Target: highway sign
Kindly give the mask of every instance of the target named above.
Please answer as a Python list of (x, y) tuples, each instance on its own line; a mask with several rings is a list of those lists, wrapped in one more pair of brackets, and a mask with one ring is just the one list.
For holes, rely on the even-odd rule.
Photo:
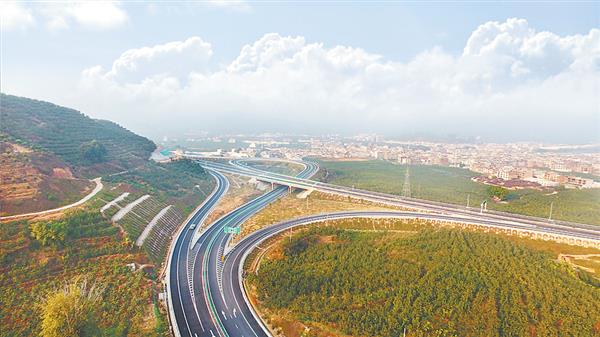
[(224, 233), (233, 234), (240, 234), (240, 227), (234, 227), (226, 226), (223, 228), (224, 232)]

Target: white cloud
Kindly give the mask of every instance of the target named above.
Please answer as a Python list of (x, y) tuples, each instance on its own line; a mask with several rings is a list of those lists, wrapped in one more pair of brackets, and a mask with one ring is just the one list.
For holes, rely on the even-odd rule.
[(120, 83), (129, 83), (142, 82), (147, 79), (154, 77), (171, 77), (181, 80), (186, 79), (191, 72), (200, 72), (206, 69), (209, 60), (212, 55), (212, 48), (210, 44), (204, 41), (199, 37), (191, 37), (183, 41), (175, 41), (163, 44), (147, 47), (137, 48), (128, 50), (121, 54), (119, 58), (114, 61), (110, 70), (103, 74), (102, 67), (97, 66), (84, 70), (84, 75), (88, 78), (98, 76)]
[(243, 0), (209, 0), (205, 2), (212, 6), (217, 7), (224, 8), (237, 11), (249, 11), (251, 8), (247, 1)]
[(113, 1), (71, 1), (63, 3), (49, 3), (39, 7), (39, 12), (47, 19), (47, 26), (51, 29), (58, 29), (67, 28), (74, 24), (76, 24), (82, 27), (95, 30), (102, 30), (111, 29), (124, 25), (128, 20), (128, 15), (121, 7), (119, 2)]
[(15, 1), (2, 1), (0, 4), (0, 21), (2, 30), (10, 30), (23, 29), (27, 28), (35, 23), (34, 17), (29, 9), (24, 7), (19, 2)]
[(46, 26), (52, 30), (64, 29), (76, 25), (87, 29), (98, 30), (104, 30), (111, 29), (124, 25), (128, 20), (128, 15), (121, 7), (120, 2), (116, 1), (78, 1), (44, 2), (32, 3), (13, 1), (0, 1), (0, 17), (2, 24), (2, 30), (11, 30), (28, 28), (36, 23), (36, 21), (44, 21)]
[(462, 55), (452, 55), (438, 48), (425, 51), (406, 63), (391, 61), (358, 48), (343, 46), (326, 47), (319, 43), (307, 43), (305, 38), (267, 34), (257, 41), (242, 48), (238, 57), (225, 67), (211, 68), (208, 60), (212, 53), (211, 45), (196, 37), (153, 47), (133, 49), (122, 54), (107, 72), (95, 66), (84, 72), (84, 107), (95, 113), (100, 102), (113, 101), (112, 111), (129, 111), (131, 115), (122, 116), (122, 121), (140, 121), (136, 111), (144, 111), (145, 122), (158, 124), (182, 122), (180, 128), (218, 128), (234, 130), (252, 129), (312, 131), (369, 130), (396, 133), (423, 131), (452, 132), (460, 134), (486, 134), (499, 137), (517, 132), (525, 138), (532, 130), (557, 137), (578, 137), (582, 139), (597, 139), (600, 114), (599, 88), (600, 68), (600, 30), (594, 29), (584, 35), (560, 36), (547, 32), (537, 32), (523, 19), (510, 19), (505, 22), (488, 22), (477, 28), (468, 40)]

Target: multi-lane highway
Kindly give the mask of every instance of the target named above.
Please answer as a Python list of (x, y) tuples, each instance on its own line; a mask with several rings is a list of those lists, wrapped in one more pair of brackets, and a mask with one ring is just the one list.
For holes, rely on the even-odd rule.
[[(200, 225), (229, 186), (227, 179), (218, 172), (210, 172), (217, 180), (217, 186), (213, 192), (185, 225), (177, 237), (170, 255), (167, 279), (170, 317), (172, 322), (173, 331), (176, 336), (228, 336), (228, 332), (237, 325), (229, 326), (227, 312), (230, 304), (222, 294), (221, 272), (223, 251), (231, 234), (223, 232), (225, 227), (237, 227), (244, 221), (273, 201), (285, 194), (287, 190), (285, 186), (280, 186), (241, 206), (219, 219), (209, 227), (202, 229)], [(319, 168), (313, 163), (306, 163), (304, 170), (297, 176), (303, 178), (312, 176)], [(252, 336), (252, 329), (245, 330), (243, 326), (234, 336)], [(195, 229), (191, 229), (192, 224), (196, 224)]]
[[(471, 224), (492, 227), (558, 234), (600, 241), (600, 231), (589, 225), (562, 223), (549, 223), (543, 219), (514, 217), (509, 214), (481, 214), (452, 205), (423, 202), (413, 199), (405, 200), (397, 197), (379, 193), (351, 189), (307, 180), (319, 169), (315, 163), (305, 162), (305, 168), (296, 178), (259, 170), (239, 161), (233, 161), (228, 164), (200, 161), (204, 167), (212, 170), (253, 177), (263, 181), (277, 183), (278, 187), (243, 205), (219, 219), (211, 226), (198, 233), (188, 229), (191, 224), (201, 222), (227, 189), (228, 181), (220, 174), (212, 172), (217, 180), (217, 188), (186, 225), (174, 244), (170, 260), (169, 299), (173, 329), (175, 336), (269, 336), (268, 332), (247, 302), (242, 284), (242, 268), (245, 257), (264, 240), (288, 228), (324, 220), (354, 217), (374, 217), (419, 218)], [(417, 205), (417, 209), (430, 211), (430, 213), (393, 211), (387, 212), (349, 212), (315, 215), (283, 222), (254, 232), (235, 245), (229, 253), (224, 252), (231, 235), (224, 232), (225, 227), (236, 227), (274, 200), (285, 194), (287, 186), (309, 188), (340, 195), (403, 206)]]
[(196, 306), (190, 293), (192, 277), (189, 268), (190, 247), (195, 231), (190, 228), (193, 224), (198, 229), (198, 224), (203, 222), (204, 220), (228, 189), (229, 184), (226, 178), (222, 174), (214, 172), (210, 172), (212, 176), (216, 179), (216, 187), (209, 196), (177, 234), (175, 241), (170, 250), (166, 276), (168, 304), (171, 323), (173, 330), (177, 336), (194, 336), (195, 332), (201, 330), (201, 324)]

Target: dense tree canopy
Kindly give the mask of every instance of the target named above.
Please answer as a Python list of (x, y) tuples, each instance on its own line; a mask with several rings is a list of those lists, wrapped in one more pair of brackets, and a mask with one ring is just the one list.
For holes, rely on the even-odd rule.
[(100, 163), (106, 161), (107, 157), (107, 150), (105, 146), (96, 140), (92, 140), (92, 141), (84, 143), (80, 146), (81, 155), (82, 159), (90, 163)]
[(580, 280), (568, 266), (558, 263), (552, 256), (492, 235), (454, 230), (425, 230), (409, 237), (395, 236), (391, 233), (362, 233), (322, 227), (311, 229), (296, 235), (293, 240), (285, 245), (283, 258), (264, 261), (257, 276), (250, 277), (257, 285), (259, 297), (271, 309), (288, 308), (299, 320), (325, 323), (346, 334), (358, 336), (400, 336), (406, 327), (408, 336), (600, 336), (600, 289)]
[(42, 315), (40, 336), (47, 337), (73, 337), (96, 336), (100, 333), (93, 314), (97, 305), (101, 299), (102, 289), (93, 285), (90, 286), (85, 280), (77, 280), (63, 288), (50, 293), (42, 304)]
[(67, 216), (60, 220), (56, 220), (32, 223), (30, 226), (31, 237), (44, 246), (55, 246), (53, 247), (63, 246), (66, 241), (77, 238), (109, 233), (116, 231), (113, 227), (104, 228), (97, 225), (99, 223), (105, 221), (99, 212), (74, 211), (67, 214)]
[(64, 243), (66, 235), (66, 225), (64, 221), (54, 221), (50, 222), (40, 222), (34, 223), (30, 226), (32, 237), (42, 245), (45, 246), (60, 246)]
[(505, 188), (498, 186), (489, 186), (487, 189), (488, 194), (492, 197), (496, 197), (501, 200), (505, 200), (509, 194), (509, 191)]

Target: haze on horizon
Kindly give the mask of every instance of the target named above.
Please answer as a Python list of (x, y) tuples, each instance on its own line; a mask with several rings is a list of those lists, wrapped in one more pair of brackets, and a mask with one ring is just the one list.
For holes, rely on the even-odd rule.
[(31, 3), (10, 1), (0, 3), (2, 44), (1, 83), (3, 93), (42, 99), (79, 110), (93, 117), (116, 121), (132, 130), (153, 137), (198, 131), (233, 133), (287, 132), (309, 134), (377, 132), (394, 138), (414, 135), (476, 137), (491, 141), (539, 141), (559, 143), (587, 143), (600, 142), (600, 3), (482, 4), (378, 3), (374, 5), (339, 3), (312, 4), (209, 1), (185, 4), (108, 2), (78, 3)]

